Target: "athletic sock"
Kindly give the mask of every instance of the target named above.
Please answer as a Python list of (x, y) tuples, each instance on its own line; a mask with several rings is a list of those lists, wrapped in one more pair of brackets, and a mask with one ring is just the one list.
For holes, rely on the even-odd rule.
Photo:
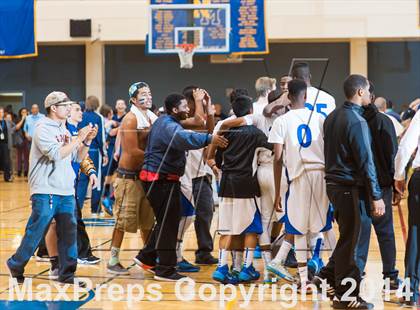
[(183, 259), (182, 252), (183, 242), (182, 240), (178, 240), (177, 243), (176, 247), (177, 263), (181, 262)]
[(240, 272), (242, 268), (243, 262), (243, 251), (234, 250), (233, 252), (232, 250), (233, 262), (233, 270)]
[(255, 248), (245, 248), (245, 262), (244, 266), (247, 268), (251, 266), (253, 262), (254, 256), (254, 254)]
[(59, 268), (59, 265), (58, 256), (52, 256), (54, 257), (50, 257), (51, 266), (51, 270), (54, 270)]
[(268, 270), (267, 269), (268, 264), (271, 262), (272, 256), (271, 250), (264, 250), (263, 252), (262, 250), (262, 255), (264, 266), (264, 279), (267, 279), (269, 274)]
[(292, 248), (292, 244), (285, 240), (284, 240), (276, 256), (273, 260), (276, 264), (280, 263), (284, 263), (286, 259), (288, 254)]
[(228, 250), (224, 249), (219, 249), (219, 258), (218, 267), (221, 267), (227, 265), (227, 260), (229, 252)]
[(120, 248), (115, 247), (111, 246), (111, 256), (109, 262), (109, 264), (110, 266), (114, 266), (120, 262), (119, 259)]
[(304, 285), (308, 280), (308, 270), (307, 265), (299, 267), (298, 266), (299, 277), (300, 275), (301, 284)]
[(194, 220), (194, 216), (182, 216), (179, 225), (177, 237), (178, 238), (176, 247), (177, 263), (181, 262), (183, 259), (183, 254), (182, 256), (183, 250), (183, 240), (186, 232)]

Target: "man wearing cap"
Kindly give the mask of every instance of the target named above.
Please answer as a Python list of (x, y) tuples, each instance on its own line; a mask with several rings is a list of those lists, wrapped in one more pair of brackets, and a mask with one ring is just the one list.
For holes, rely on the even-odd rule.
[[(90, 124), (79, 131), (77, 138), (72, 140), (69, 131), (65, 128), (65, 123), (70, 111), (70, 106), (73, 102), (62, 92), (54, 91), (47, 96), (44, 103), (48, 116), (39, 121), (36, 125), (32, 142), (30, 154), (29, 184), (32, 203), (32, 212), (27, 225), (26, 230), (20, 245), (15, 254), (8, 259), (7, 263), (11, 276), (16, 279), (19, 284), (24, 282), (24, 268), (37, 247), (53, 218), (55, 218), (58, 238), (59, 264), (59, 282), (71, 284), (75, 282), (74, 274), (77, 266), (77, 253), (74, 184), (75, 174), (71, 164), (72, 160), (80, 162), (86, 157), (92, 139), (97, 132)], [(83, 282), (78, 284), (83, 286)]]
[(131, 106), (130, 111), (126, 114), (121, 123), (120, 130), (121, 154), (117, 171), (117, 177), (114, 184), (115, 205), (114, 214), (116, 220), (111, 245), (111, 255), (107, 267), (107, 272), (115, 274), (128, 274), (128, 270), (122, 266), (119, 260), (119, 253), (125, 232), (135, 233), (140, 229), (142, 239), (144, 244), (154, 224), (154, 219), (153, 212), (145, 195), (139, 176), (139, 172), (143, 164), (144, 158), (144, 151), (147, 140), (148, 130), (157, 118), (155, 114), (149, 110), (152, 104), (152, 98), (151, 91), (147, 83), (141, 82), (136, 82), (129, 89), (129, 94)]

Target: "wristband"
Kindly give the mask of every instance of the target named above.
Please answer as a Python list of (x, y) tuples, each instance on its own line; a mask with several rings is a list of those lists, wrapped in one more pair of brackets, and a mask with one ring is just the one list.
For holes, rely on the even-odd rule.
[(88, 144), (84, 141), (82, 142), (84, 146), (89, 147), (90, 147), (90, 144)]

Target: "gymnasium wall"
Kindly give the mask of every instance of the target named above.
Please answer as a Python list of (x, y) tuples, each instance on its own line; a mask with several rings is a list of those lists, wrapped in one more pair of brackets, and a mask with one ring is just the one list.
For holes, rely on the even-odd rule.
[[(267, 7), (266, 11), (267, 31), (269, 39), (281, 40), (288, 39), (326, 39), (349, 38), (416, 38), (420, 37), (418, 10), (418, 0), (365, 0), (361, 1), (351, 0), (266, 0)], [(77, 19), (92, 18), (92, 40), (121, 42), (144, 41), (147, 32), (148, 0), (37, 0), (37, 33), (39, 42), (59, 42), (80, 41), (80, 39), (72, 39), (69, 35), (69, 18)]]
[[(263, 61), (245, 62), (241, 64), (211, 64), (208, 56), (194, 56), (194, 68), (190, 70), (180, 70), (178, 56), (145, 56), (144, 45), (105, 45), (105, 97), (108, 104), (114, 104), (115, 100), (120, 97), (127, 99), (129, 85), (136, 81), (147, 81), (152, 89), (154, 104), (161, 106), (166, 95), (172, 92), (181, 92), (184, 87), (192, 84), (207, 88), (213, 97), (213, 103), (222, 103), (227, 108), (226, 88), (247, 88), (251, 96), (255, 96), (254, 83), (257, 78), (268, 74), (279, 79), (283, 75), (288, 73), (292, 59), (309, 57), (316, 58), (326, 57), (331, 59), (324, 83), (323, 88), (335, 96), (338, 103), (344, 100), (342, 92), (342, 82), (349, 73), (349, 43), (272, 43), (270, 47), (270, 54), (263, 57), (266, 61), (267, 73)], [(311, 62), (311, 67), (314, 87), (319, 84), (325, 63), (319, 62)]]
[(415, 41), (411, 42), (368, 42), (368, 66), (369, 78), (374, 82), (377, 89), (377, 95), (384, 96), (390, 99), (399, 106), (410, 103), (414, 98), (420, 98), (420, 41)]
[(25, 92), (25, 105), (28, 107), (35, 103), (39, 104), (42, 108), (45, 97), (48, 93), (55, 90), (60, 90), (65, 92), (73, 99), (77, 100), (85, 98), (85, 45), (81, 46), (39, 46), (39, 56), (35, 58), (31, 58), (0, 61), (0, 92)]
[[(197, 84), (209, 88), (214, 98), (214, 102), (227, 103), (225, 92), (226, 88), (237, 87), (245, 87), (250, 90), (251, 95), (255, 96), (253, 81), (258, 77), (267, 73), (262, 62), (246, 62), (240, 65), (234, 64), (209, 64), (209, 56), (195, 56), (193, 70), (179, 70), (179, 61), (177, 56), (144, 56), (144, 45), (105, 45), (105, 83), (106, 103), (113, 105), (117, 97), (127, 98), (127, 89), (131, 82), (142, 80), (148, 81), (152, 87), (155, 104), (161, 105), (167, 93), (179, 91), (188, 84)], [(39, 57), (19, 60), (0, 60), (0, 92), (14, 92), (25, 91), (26, 107), (34, 103), (42, 103), (46, 95), (53, 90), (65, 90), (72, 98), (82, 99), (86, 96), (85, 91), (85, 47), (80, 45), (60, 46), (39, 46)], [(398, 107), (420, 96), (420, 41), (407, 41), (405, 42), (370, 42), (368, 46), (369, 70), (369, 77), (375, 84), (378, 94), (392, 99)], [(271, 54), (264, 56), (270, 75), (278, 78), (289, 70), (290, 62), (293, 57), (329, 57), (331, 61), (326, 76), (323, 88), (333, 94), (339, 104), (344, 100), (341, 88), (342, 81), (349, 72), (349, 43), (344, 43), (270, 43)], [(322, 70), (322, 63), (311, 63), (314, 86), (319, 83)]]

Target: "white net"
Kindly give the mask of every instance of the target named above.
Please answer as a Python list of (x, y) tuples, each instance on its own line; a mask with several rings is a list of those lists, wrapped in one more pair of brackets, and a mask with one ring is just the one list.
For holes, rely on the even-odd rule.
[(188, 47), (181, 47), (183, 48), (178, 48), (178, 53), (180, 61), (180, 68), (185, 69), (189, 69), (193, 68), (193, 62), (194, 48)]

